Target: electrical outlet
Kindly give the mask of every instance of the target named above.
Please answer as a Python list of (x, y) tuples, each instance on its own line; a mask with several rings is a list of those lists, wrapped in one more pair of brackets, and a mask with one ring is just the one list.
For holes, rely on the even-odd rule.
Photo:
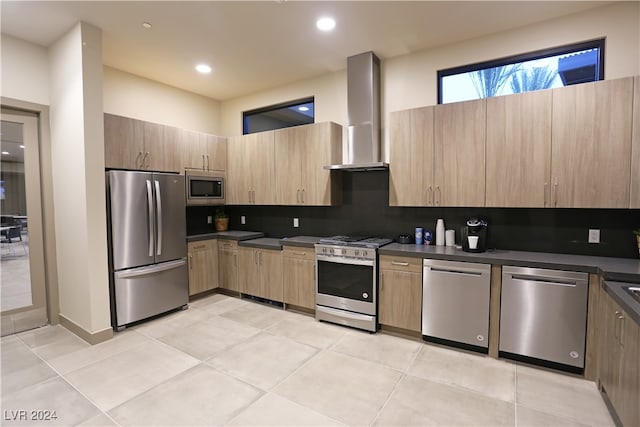
[(208, 215), (210, 216), (207, 216), (207, 224), (212, 224), (213, 220), (212, 221), (212, 216)]
[(246, 224), (246, 218), (243, 214), (241, 217), (241, 224), (244, 225)]
[(299, 227), (299, 218), (293, 218), (293, 227), (295, 228)]
[(588, 239), (588, 243), (600, 243), (600, 230), (598, 229), (589, 229)]

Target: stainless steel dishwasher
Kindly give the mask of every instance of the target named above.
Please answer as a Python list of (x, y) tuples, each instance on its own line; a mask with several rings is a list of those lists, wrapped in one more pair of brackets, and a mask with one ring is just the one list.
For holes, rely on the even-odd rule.
[(422, 317), (422, 334), (424, 339), (435, 341), (445, 340), (449, 342), (460, 343), (475, 350), (486, 352), (488, 348), (490, 293), (490, 265), (484, 264), (426, 259), (423, 262), (423, 294)]
[(521, 267), (505, 266), (502, 273), (502, 281), (499, 352), (524, 356), (578, 368), (584, 368), (585, 337), (586, 333), (588, 286), (588, 273), (583, 273)]

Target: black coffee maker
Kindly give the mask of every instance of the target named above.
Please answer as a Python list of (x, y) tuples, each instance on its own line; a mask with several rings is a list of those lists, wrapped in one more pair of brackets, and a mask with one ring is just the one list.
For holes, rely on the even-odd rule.
[(469, 218), (462, 230), (462, 247), (464, 251), (477, 253), (486, 251), (487, 229), (487, 223), (485, 220), (477, 218)]

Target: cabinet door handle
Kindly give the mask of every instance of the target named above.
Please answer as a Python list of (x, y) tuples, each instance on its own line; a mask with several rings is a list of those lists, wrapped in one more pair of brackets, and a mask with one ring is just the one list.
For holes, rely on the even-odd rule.
[(543, 206), (546, 207), (547, 207), (548, 203), (548, 184), (546, 181), (544, 184), (544, 197)]
[(202, 169), (205, 170), (205, 156), (206, 155), (202, 154)]
[(192, 261), (193, 255), (189, 255), (189, 269), (191, 270), (193, 266), (192, 265)]
[(426, 193), (427, 193), (427, 204), (428, 206), (432, 206), (433, 204), (433, 190), (431, 186), (429, 186)]
[(434, 205), (439, 206), (441, 203), (441, 191), (439, 186), (436, 186), (435, 194), (436, 193), (437, 193), (437, 197), (438, 198), (434, 197)]
[(558, 182), (556, 178), (556, 182), (553, 185), (553, 202), (552, 202), (554, 207), (557, 207), (558, 188)]
[(380, 273), (380, 290), (381, 294), (383, 290), (384, 278), (384, 274), (382, 273)]
[(296, 202), (299, 203), (300, 203), (300, 189), (297, 189)]
[(196, 249), (205, 249), (206, 247), (206, 245), (197, 245), (199, 246), (195, 246), (193, 247), (194, 251)]
[(148, 163), (149, 156), (149, 152), (146, 152), (145, 155), (144, 159), (146, 160), (145, 163), (145, 168), (148, 169), (149, 167), (149, 161)]
[(207, 153), (207, 170), (210, 170), (210, 157)]
[(295, 255), (306, 256), (306, 253), (304, 252), (293, 252)]
[(301, 194), (302, 196), (301, 199), (303, 205), (305, 202), (305, 191), (306, 190), (302, 189), (302, 193)]
[(258, 251), (254, 252), (254, 263), (257, 267), (258, 263), (258, 252), (256, 252)]
[(141, 162), (139, 162), (142, 155), (143, 154), (142, 151), (139, 151), (135, 159), (134, 163), (136, 168), (140, 168), (142, 169), (143, 167)]
[(407, 262), (402, 262), (392, 261), (391, 263), (392, 265), (403, 266), (409, 266), (409, 263)]
[(248, 203), (251, 203), (251, 192), (252, 191), (248, 190)]

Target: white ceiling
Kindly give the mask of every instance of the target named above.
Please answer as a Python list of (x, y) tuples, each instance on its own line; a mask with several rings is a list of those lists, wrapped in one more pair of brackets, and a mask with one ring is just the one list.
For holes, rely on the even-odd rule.
[[(371, 50), (383, 59), (502, 31), (600, 6), (611, 2), (599, 1), (347, 1), (126, 1), (1, 1), (1, 32), (47, 47), (81, 20), (103, 29), (103, 63), (108, 66), (219, 100), (228, 99), (346, 68), (346, 57)], [(315, 28), (315, 21), (322, 15), (332, 15), (338, 22), (333, 33), (322, 33)], [(211, 75), (199, 75), (193, 70), (197, 62), (208, 62), (213, 68)], [(146, 21), (154, 26), (145, 30), (141, 24)]]

